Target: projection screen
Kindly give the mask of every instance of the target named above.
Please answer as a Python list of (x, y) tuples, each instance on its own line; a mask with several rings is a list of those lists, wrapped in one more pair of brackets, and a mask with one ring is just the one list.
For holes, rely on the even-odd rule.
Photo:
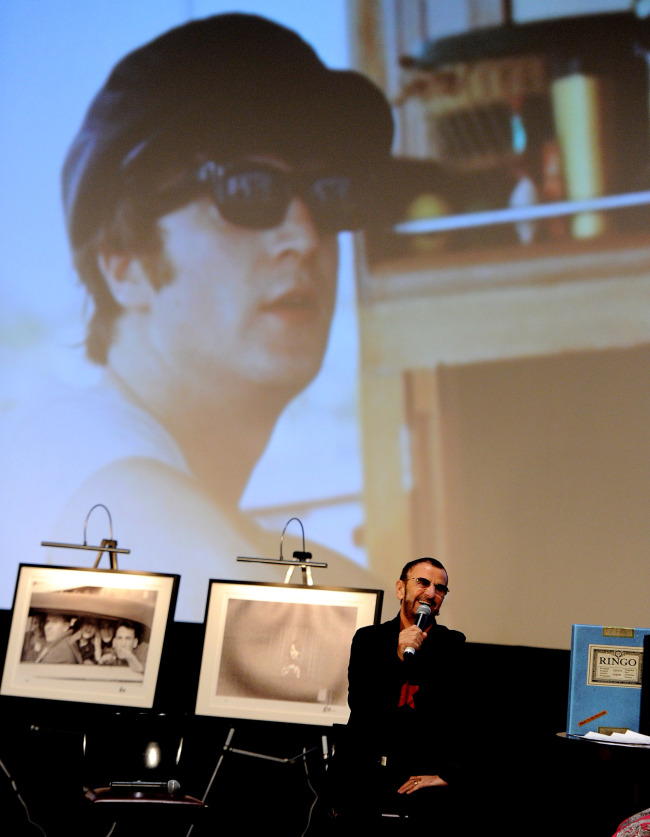
[[(421, 555), (436, 555), (448, 567), (451, 591), (440, 620), (466, 633), (469, 641), (567, 648), (573, 622), (644, 626), (650, 533), (648, 346), (650, 339), (650, 238), (645, 239), (645, 214), (596, 213), (596, 227), (585, 235), (571, 227), (577, 214), (563, 216), (563, 233), (555, 240), (536, 235), (549, 219), (416, 235), (339, 234), (338, 292), (330, 336), (320, 373), (282, 411), (265, 446), (259, 442), (258, 417), (278, 409), (261, 395), (209, 432), (190, 404), (178, 438), (204, 440), (205, 489), (180, 457), (177, 489), (148, 461), (156, 445), (177, 447), (140, 419), (156, 401), (156, 385), (136, 400), (139, 451), (125, 443), (103, 403), (104, 369), (85, 357), (84, 340), (92, 308), (72, 266), (60, 201), (61, 165), (90, 101), (120, 57), (175, 25), (234, 8), (228, 3), (149, 1), (100, 3), (15, 1), (0, 8), (1, 216), (0, 301), (0, 435), (2, 470), (0, 489), (0, 608), (10, 608), (19, 563), (90, 566), (92, 553), (41, 547), (41, 541), (96, 544), (112, 536), (130, 553), (119, 555), (119, 569), (181, 573), (176, 619), (203, 620), (210, 578), (282, 582), (283, 568), (237, 561), (237, 556), (288, 557), (304, 547), (329, 567), (312, 571), (317, 584), (385, 589), (384, 618), (394, 614), (392, 592), (403, 563)], [(396, 153), (423, 161), (432, 138), (423, 129), (463, 128), (452, 119), (449, 89), (416, 94), (419, 68), (400, 66), (400, 57), (417, 54), (422, 36), (444, 38), (476, 28), (471, 2), (371, 3), (321, 0), (287, 3), (239, 3), (236, 10), (264, 14), (300, 32), (330, 67), (356, 67), (382, 86), (395, 107)], [(566, 158), (564, 191), (553, 193), (549, 172), (509, 170), (507, 186), (447, 164), (452, 153), (446, 145), (436, 191), (434, 171), (419, 203), (409, 202), (403, 219), (455, 217), (472, 209), (516, 208), (582, 197), (568, 182)], [(578, 157), (600, 141), (595, 135), (604, 121), (612, 127), (601, 149), (604, 161), (642, 160), (647, 140), (647, 82), (637, 70), (639, 95), (621, 123), (608, 110), (617, 81), (600, 68), (579, 77), (580, 99), (595, 108)], [(586, 198), (644, 191), (647, 183), (647, 159), (636, 181), (594, 187)], [(509, 100), (508, 124), (515, 137), (520, 121), (532, 133), (531, 114)], [(522, 24), (537, 4), (513, 3)], [(202, 359), (194, 354), (187, 380), (201, 377)], [(555, 86), (555, 97), (566, 104), (576, 90)], [(249, 438), (264, 451), (249, 457)], [(225, 341), (215, 322), (215, 346)], [(486, 15), (484, 28), (501, 22)]]

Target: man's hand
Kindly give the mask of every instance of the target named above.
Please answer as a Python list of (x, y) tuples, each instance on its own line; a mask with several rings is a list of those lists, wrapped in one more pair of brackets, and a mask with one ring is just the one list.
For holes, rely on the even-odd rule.
[(426, 634), (421, 629), (415, 625), (412, 625), (400, 632), (398, 640), (398, 655), (400, 660), (404, 660), (404, 650), (409, 647), (413, 648), (417, 651), (421, 647), (422, 643), (426, 638)]
[(98, 660), (98, 664), (103, 665), (114, 665), (117, 659), (117, 655), (110, 649), (102, 654)]
[(131, 669), (139, 673), (143, 673), (145, 669), (143, 665), (131, 649), (117, 647), (115, 651), (118, 659), (126, 662)]
[(440, 787), (444, 787), (448, 785), (448, 783), (438, 775), (419, 775), (415, 776), (412, 776), (398, 789), (398, 793), (403, 794), (410, 794), (424, 787), (432, 787), (436, 786)]

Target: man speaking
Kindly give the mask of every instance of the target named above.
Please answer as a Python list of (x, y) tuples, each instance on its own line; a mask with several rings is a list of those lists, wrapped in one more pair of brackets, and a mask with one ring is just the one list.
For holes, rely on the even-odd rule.
[(438, 560), (426, 557), (406, 563), (396, 584), (396, 594), (400, 604), (399, 614), (389, 622), (359, 629), (353, 638), (349, 666), (349, 704), (351, 712), (343, 746), (336, 758), (334, 808), (351, 833), (370, 825), (374, 816), (404, 817), (409, 824), (409, 834), (419, 822), (432, 834), (445, 835), (452, 816), (461, 780), (463, 732), (468, 724), (463, 710), (467, 681), (463, 658), (465, 635), (437, 623), (436, 618), (449, 591), (447, 571)]

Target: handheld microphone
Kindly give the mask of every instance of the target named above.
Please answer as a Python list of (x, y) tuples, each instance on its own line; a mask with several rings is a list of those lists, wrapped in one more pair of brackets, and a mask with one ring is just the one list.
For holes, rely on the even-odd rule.
[[(426, 627), (431, 613), (431, 607), (425, 603), (420, 603), (420, 604), (416, 612), (416, 619), (415, 623), (422, 631)], [(405, 648), (404, 653), (405, 658), (409, 657), (410, 658), (415, 655), (416, 649), (410, 646)]]

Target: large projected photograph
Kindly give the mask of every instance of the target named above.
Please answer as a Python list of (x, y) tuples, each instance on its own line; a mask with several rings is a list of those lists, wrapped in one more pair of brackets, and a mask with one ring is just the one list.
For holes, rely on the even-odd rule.
[[(189, 8), (168, 0), (88, 4), (62, 3), (4, 3), (0, 11), (0, 149), (0, 377), (0, 579), (7, 609), (18, 562), (57, 564), (61, 558), (39, 544), (79, 541), (88, 510), (100, 503), (109, 508), (124, 570), (181, 574), (176, 618), (201, 622), (212, 578), (271, 584), (284, 580), (276, 565), (237, 562), (237, 555), (278, 558), (285, 521), (298, 517), (314, 560), (316, 585), (389, 591), (405, 561), (431, 554), (447, 566), (453, 587), (442, 620), (477, 642), (569, 648), (572, 624), (644, 624), (650, 536), (650, 395), (646, 382), (650, 350), (650, 140), (648, 64), (650, 24), (640, 5), (622, 0), (484, 2), (480, 0), (317, 0), (304, 4), (199, 0)], [(109, 535), (93, 518), (86, 537), (97, 544)]]

